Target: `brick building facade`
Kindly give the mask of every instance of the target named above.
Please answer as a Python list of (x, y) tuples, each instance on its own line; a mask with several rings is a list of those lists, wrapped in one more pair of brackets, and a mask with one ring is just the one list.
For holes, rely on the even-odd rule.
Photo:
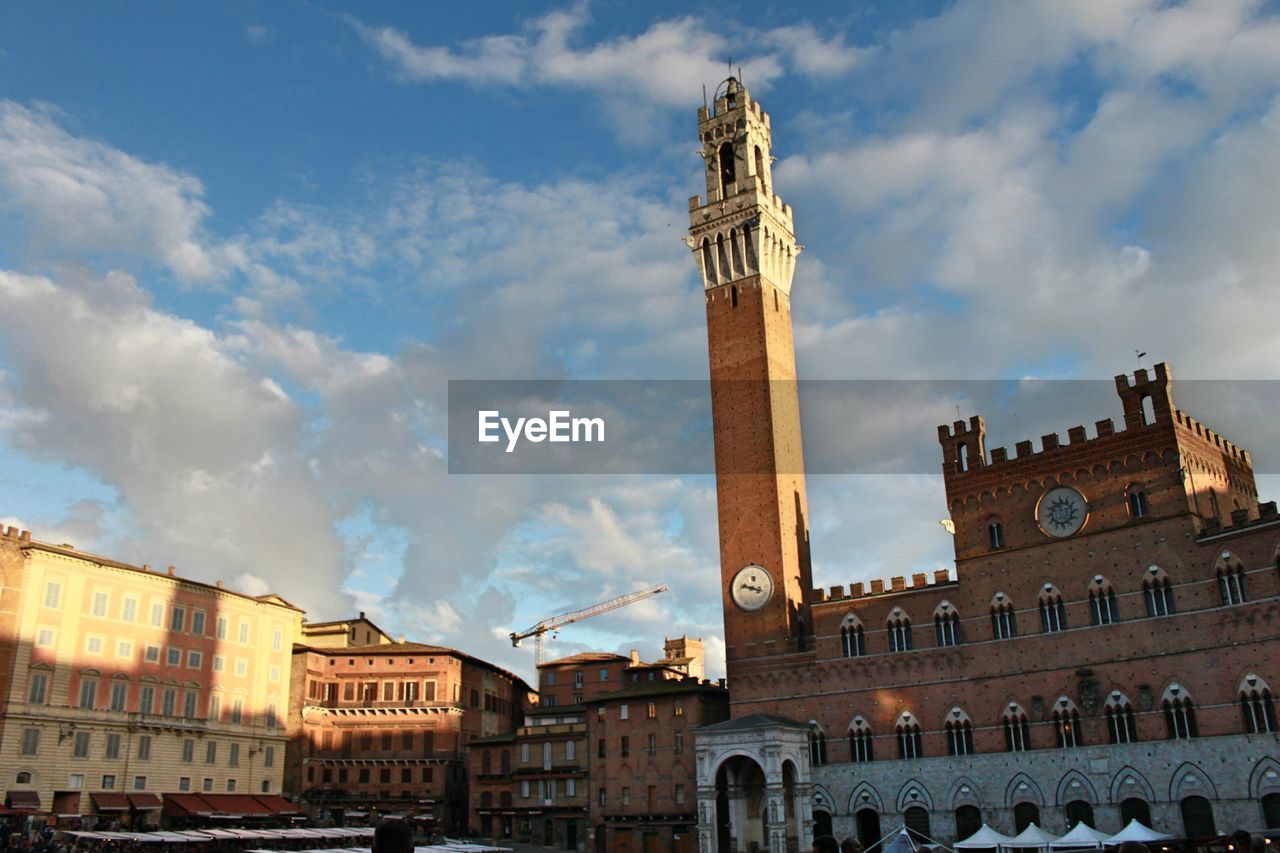
[(965, 837), (984, 821), (1010, 834), (1033, 822), (1059, 834), (1080, 820), (1112, 833), (1133, 817), (1174, 836), (1194, 837), (1280, 824), (1280, 750), (1271, 688), (1280, 678), (1280, 523), (1274, 502), (1258, 502), (1249, 454), (1175, 406), (1167, 367), (1115, 379), (1125, 423), (1070, 427), (1065, 444), (1057, 435), (987, 452), (982, 418), (938, 428), (948, 508), (955, 533), (956, 571), (814, 590), (811, 585), (801, 442), (789, 311), (796, 246), (789, 207), (771, 192), (768, 116), (732, 78), (698, 114), (708, 193), (690, 200), (690, 243), (706, 288), (725, 626), (733, 719), (699, 731), (698, 829), (703, 850), (805, 849), (815, 835), (855, 836), (868, 846), (902, 824), (944, 844)]
[(411, 642), (394, 642), (361, 614), (359, 619), (304, 626), (302, 641), (292, 649), (294, 662), (289, 719), (288, 786), (312, 812), (324, 810), (339, 818), (356, 811), (402, 814), (445, 831), (456, 831), (467, 824), (466, 750), (474, 740), (511, 734), (519, 723), (530, 691), (524, 681), (507, 671), (453, 649)]
[(281, 799), (292, 644), (301, 626), (301, 611), (276, 595), (250, 596), (176, 576), (175, 570), (156, 572), (58, 545), (33, 540), (28, 532), (10, 528), (0, 533), (0, 762), (5, 807), (58, 816), (81, 816), (98, 825), (154, 826), (173, 795), (196, 794), (221, 797), (222, 806), (271, 815)]
[(665, 640), (663, 658), (653, 662), (641, 661), (639, 654), (583, 653), (539, 665), (538, 703), (525, 709), (523, 725), (512, 734), (473, 741), (469, 757), (471, 828), (484, 837), (538, 844), (567, 850), (644, 849), (667, 849), (673, 838), (682, 846), (691, 835), (694, 785), (691, 727), (727, 716), (727, 692), (704, 682), (702, 641), (683, 637)]

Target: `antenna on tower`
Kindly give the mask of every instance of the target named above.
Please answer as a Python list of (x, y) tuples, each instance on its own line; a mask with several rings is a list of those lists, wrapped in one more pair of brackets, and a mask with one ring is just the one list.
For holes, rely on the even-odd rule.
[(705, 82), (702, 86), (702, 90), (704, 102), (704, 110), (709, 110), (708, 106), (706, 89)]
[(1140, 351), (1135, 349), (1135, 354), (1139, 369), (1142, 365), (1142, 358), (1148, 354), (1144, 351)]

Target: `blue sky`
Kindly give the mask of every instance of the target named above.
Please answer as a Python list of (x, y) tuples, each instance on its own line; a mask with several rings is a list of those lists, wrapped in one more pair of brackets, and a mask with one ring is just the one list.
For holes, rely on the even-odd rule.
[[(706, 477), (448, 477), (440, 455), (448, 378), (702, 378), (707, 371), (701, 294), (683, 243), (687, 197), (701, 191), (694, 112), (732, 60), (773, 118), (776, 190), (794, 206), (803, 254), (794, 289), (798, 364), (805, 378), (1105, 378), (1132, 367), (1136, 347), (1174, 364), (1177, 376), (1276, 378), (1280, 207), (1280, 21), (1260, 1), (1020, 3), (752, 4), (458, 4), (6, 4), (0, 15), (0, 380), (0, 515), (48, 539), (296, 599), (321, 619), (365, 608), (393, 632), (461, 647), (529, 673), (529, 652), (504, 646), (507, 630), (652, 582), (672, 582), (673, 593), (563, 633), (557, 651), (593, 646), (655, 654), (664, 631), (702, 634), (721, 655), (713, 484)], [(947, 566), (939, 479), (906, 475), (812, 479), (815, 577), (826, 584)], [(910, 432), (926, 446), (963, 401), (939, 398), (859, 417), (860, 440)], [(1114, 411), (1044, 413), (1062, 429)]]

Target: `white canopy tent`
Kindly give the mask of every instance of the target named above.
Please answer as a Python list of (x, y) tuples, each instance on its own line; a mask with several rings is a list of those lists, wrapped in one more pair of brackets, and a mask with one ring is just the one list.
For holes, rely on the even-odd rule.
[(1074, 827), (1066, 834), (1057, 840), (1049, 843), (1049, 847), (1054, 850), (1072, 848), (1076, 849), (1087, 848), (1101, 848), (1110, 836), (1106, 833), (1101, 832), (1081, 822)]
[(979, 830), (964, 840), (957, 843), (953, 846), (957, 849), (990, 849), (1005, 846), (1012, 842), (1012, 837), (1002, 834), (983, 823)]
[(1046, 832), (1033, 822), (1026, 827), (1023, 831), (1002, 845), (1004, 849), (1046, 849), (1054, 841), (1058, 840), (1058, 837)]
[(1140, 822), (1136, 819), (1132, 819), (1121, 831), (1105, 839), (1103, 843), (1107, 846), (1117, 846), (1127, 841), (1137, 841), (1143, 843), (1170, 839), (1172, 836), (1154, 831)]

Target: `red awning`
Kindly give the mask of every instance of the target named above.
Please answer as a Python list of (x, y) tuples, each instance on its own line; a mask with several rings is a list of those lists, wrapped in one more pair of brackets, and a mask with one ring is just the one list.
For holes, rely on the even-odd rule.
[(40, 809), (41, 805), (39, 793), (36, 791), (16, 790), (18, 791), (9, 791), (6, 796), (6, 804), (9, 808), (18, 809)]
[(252, 796), (245, 794), (205, 794), (201, 797), (219, 813), (229, 815), (258, 816), (270, 816), (273, 812)]
[(212, 816), (216, 810), (201, 797), (195, 794), (185, 793), (165, 793), (163, 805), (165, 815), (178, 817), (193, 816)]
[(91, 801), (96, 812), (126, 811), (130, 808), (127, 796), (121, 793), (105, 792), (90, 793)]
[(255, 799), (265, 807), (275, 814), (280, 815), (293, 815), (302, 813), (300, 809), (293, 803), (284, 797), (275, 795), (255, 795)]
[(134, 809), (140, 810), (161, 809), (163, 804), (161, 800), (157, 795), (149, 793), (131, 793), (127, 795), (130, 803)]

